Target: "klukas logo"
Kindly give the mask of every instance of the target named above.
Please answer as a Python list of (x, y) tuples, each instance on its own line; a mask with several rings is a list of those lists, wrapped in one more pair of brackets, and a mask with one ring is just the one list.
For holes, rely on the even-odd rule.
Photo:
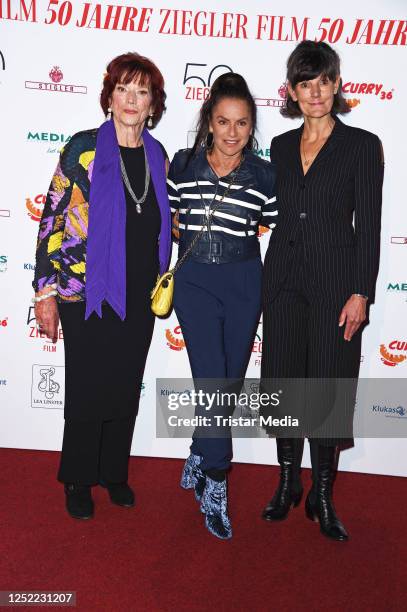
[(87, 87), (82, 85), (66, 84), (62, 83), (64, 75), (60, 67), (58, 66), (53, 66), (49, 71), (48, 75), (52, 82), (40, 81), (25, 81), (25, 88), (35, 90), (55, 92), (70, 93), (87, 94)]
[(39, 194), (32, 199), (28, 197), (26, 199), (26, 207), (28, 211), (28, 215), (33, 221), (40, 222), (42, 214), (45, 202), (46, 202), (46, 195), (42, 194)]
[(174, 328), (173, 332), (169, 329), (165, 330), (165, 335), (167, 340), (167, 344), (171, 349), (176, 351), (180, 351), (185, 348), (185, 342), (182, 336), (181, 328), (178, 324), (178, 326)]
[(255, 98), (255, 102), (257, 106), (262, 106), (274, 108), (280, 108), (286, 106), (287, 94), (288, 91), (287, 86), (284, 82), (278, 89), (277, 92), (280, 98)]
[(387, 345), (381, 343), (380, 348), (381, 361), (387, 366), (394, 367), (401, 364), (407, 360), (407, 341), (394, 340)]

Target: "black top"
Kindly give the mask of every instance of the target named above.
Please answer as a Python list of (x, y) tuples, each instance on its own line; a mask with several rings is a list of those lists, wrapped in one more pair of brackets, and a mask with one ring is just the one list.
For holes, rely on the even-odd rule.
[[(161, 224), (161, 217), (151, 178), (146, 199), (141, 205), (142, 211), (140, 215), (137, 211), (136, 205), (124, 184), (124, 187), (127, 207), (126, 230), (127, 304), (144, 299), (151, 291), (155, 284), (159, 268), (158, 241)], [(137, 198), (141, 197), (144, 191), (145, 183), (145, 159), (143, 146), (133, 148), (120, 146), (120, 151), (131, 186)]]
[(275, 137), (270, 145), (271, 157), (277, 168), (277, 196), (279, 204), (279, 212), (277, 226), (271, 238), (265, 260), (264, 277), (265, 299), (269, 302), (275, 298), (287, 275), (293, 256), (293, 249), (301, 239), (304, 251), (304, 260), (310, 279), (324, 301), (335, 307), (339, 312), (348, 298), (355, 293), (366, 295), (373, 302), (379, 260), (380, 244), (380, 228), (383, 174), (383, 158), (380, 140), (376, 135), (361, 129), (347, 126), (336, 117), (333, 131), (313, 162), (305, 176), (301, 165), (300, 144), (303, 126)]

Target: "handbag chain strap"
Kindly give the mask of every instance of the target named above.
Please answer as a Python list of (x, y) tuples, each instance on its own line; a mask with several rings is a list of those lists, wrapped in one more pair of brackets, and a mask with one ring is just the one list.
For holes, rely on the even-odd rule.
[[(186, 250), (183, 255), (177, 262), (172, 271), (169, 271), (174, 275), (184, 262), (186, 258), (190, 255), (194, 247), (202, 235), (207, 226), (209, 231), (209, 223), (212, 219), (214, 213), (218, 208), (230, 191), (232, 187), (236, 181), (239, 171), (244, 159), (244, 155), (242, 155), (241, 159), (238, 166), (234, 172), (233, 177), (220, 199), (211, 210), (209, 216), (208, 214), (205, 222), (200, 230), (196, 235)], [(199, 190), (198, 182), (196, 180), (196, 184)], [(202, 195), (200, 192), (201, 200), (203, 201)]]

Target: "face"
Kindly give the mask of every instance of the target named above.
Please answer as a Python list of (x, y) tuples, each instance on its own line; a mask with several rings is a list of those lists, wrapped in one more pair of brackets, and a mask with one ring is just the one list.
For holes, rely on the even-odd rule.
[(214, 108), (212, 114), (209, 124), (209, 130), (213, 135), (213, 148), (228, 156), (235, 156), (239, 155), (247, 143), (252, 132), (253, 126), (249, 105), (246, 101), (233, 98), (222, 98)]
[(334, 100), (334, 95), (338, 90), (340, 79), (339, 75), (334, 82), (327, 77), (319, 74), (319, 76), (311, 80), (299, 82), (293, 89), (289, 83), (288, 87), (289, 93), (293, 100), (297, 102), (303, 115), (308, 117), (317, 118), (323, 117), (331, 112)]
[(141, 85), (138, 80), (126, 84), (122, 83), (117, 83), (111, 97), (110, 104), (115, 122), (120, 124), (125, 127), (134, 127), (143, 125), (149, 115), (153, 114), (152, 97), (151, 90), (148, 85)]

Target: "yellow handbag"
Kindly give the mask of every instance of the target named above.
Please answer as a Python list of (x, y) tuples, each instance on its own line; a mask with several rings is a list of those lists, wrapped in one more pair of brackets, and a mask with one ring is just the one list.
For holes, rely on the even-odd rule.
[(151, 308), (153, 313), (158, 316), (166, 316), (169, 312), (172, 306), (174, 286), (174, 270), (170, 270), (159, 277), (155, 286), (151, 294)]
[[(170, 311), (172, 306), (174, 287), (174, 276), (177, 271), (191, 252), (204, 231), (206, 226), (208, 226), (213, 214), (222, 202), (229, 192), (235, 181), (244, 157), (242, 156), (241, 160), (236, 170), (233, 175), (233, 179), (221, 197), (217, 202), (208, 215), (204, 224), (192, 241), (182, 257), (177, 262), (173, 269), (158, 277), (156, 284), (151, 293), (151, 309), (154, 314), (161, 317), (165, 317)], [(208, 205), (211, 206), (214, 200)]]

